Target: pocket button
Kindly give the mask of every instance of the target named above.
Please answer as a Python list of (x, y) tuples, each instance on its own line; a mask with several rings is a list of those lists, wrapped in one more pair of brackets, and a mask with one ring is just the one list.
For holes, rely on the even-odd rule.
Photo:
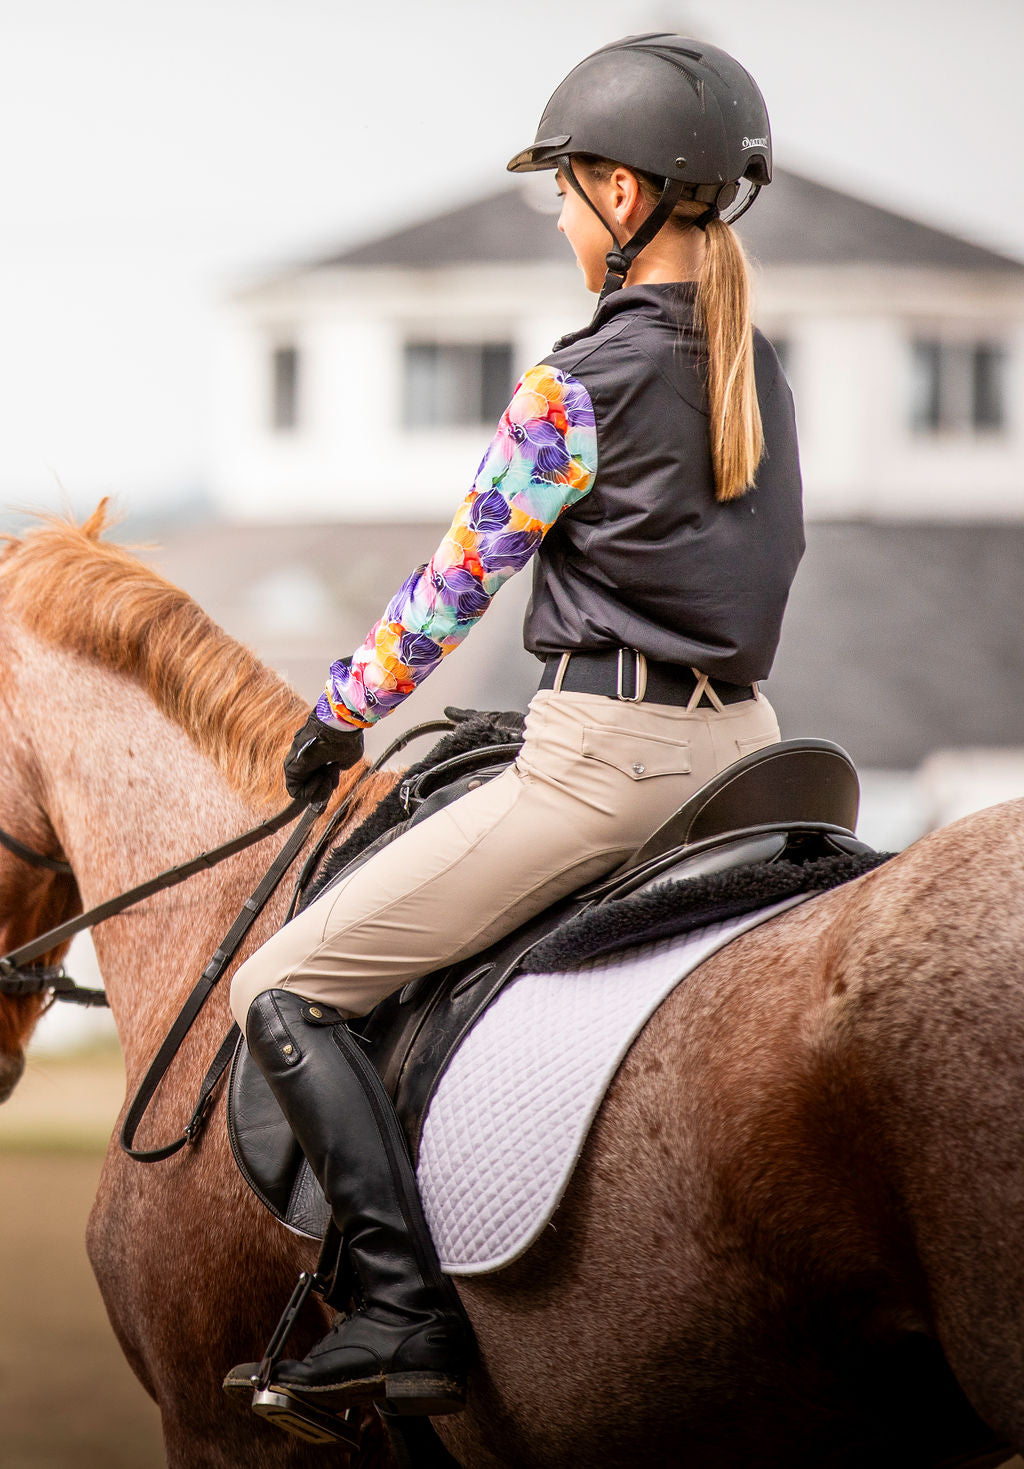
[(646, 769), (645, 765), (641, 762), (638, 761), (633, 763), (632, 769), (636, 775), (643, 775)]

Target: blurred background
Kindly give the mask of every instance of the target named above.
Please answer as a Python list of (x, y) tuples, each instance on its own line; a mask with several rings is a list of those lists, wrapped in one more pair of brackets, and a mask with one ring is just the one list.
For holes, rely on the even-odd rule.
[[(1017, 0), (862, 0), (856, 8), (799, 0), (686, 3), (519, 0), (513, 10), (462, 0), (358, 8), (328, 0), (36, 0), (31, 8), (0, 0), (0, 123), (6, 140), (0, 261), (0, 499), (8, 528), (34, 508), (88, 510), (112, 493), (124, 518), (119, 530), (313, 700), (330, 660), (353, 649), (408, 571), (429, 556), (470, 480), (516, 377), (593, 309), (556, 224), (550, 175), (519, 183), (503, 171), (506, 159), (532, 139), (544, 100), (585, 52), (630, 31), (676, 29), (732, 50), (758, 78), (773, 120), (777, 177), (739, 227), (755, 263), (759, 322), (780, 353), (797, 396), (809, 541), (769, 689), (787, 734), (837, 739), (863, 772), (862, 837), (890, 850), (967, 811), (1024, 791), (1024, 618), (1024, 178), (1017, 164), (1024, 11)], [(0, 1115), (0, 1175), (7, 1199), (5, 1257), (20, 1259), (51, 1228), (71, 1273), (44, 1286), (0, 1276), (0, 1384), (7, 1465), (70, 1464), (60, 1422), (33, 1388), (55, 1313), (85, 1342), (65, 1394), (79, 1464), (159, 1465), (155, 1415), (119, 1360), (79, 1244), (100, 1155), (123, 1092), (109, 1018), (53, 1012), (40, 1027), (25, 1081)], [(522, 708), (539, 674), (518, 640), (528, 576), (509, 583), (475, 634), (370, 744), (373, 748), (449, 703)], [(73, 971), (87, 983), (91, 955), (76, 945)]]

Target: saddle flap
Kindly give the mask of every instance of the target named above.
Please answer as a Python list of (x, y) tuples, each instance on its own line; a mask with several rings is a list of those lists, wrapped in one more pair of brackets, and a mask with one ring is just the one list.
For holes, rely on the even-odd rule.
[(233, 1159), (247, 1184), (277, 1219), (301, 1235), (322, 1239), (330, 1213), (321, 1190), (270, 1087), (248, 1052), (244, 1037), (240, 1036), (232, 1060), (228, 1083), (227, 1124)]

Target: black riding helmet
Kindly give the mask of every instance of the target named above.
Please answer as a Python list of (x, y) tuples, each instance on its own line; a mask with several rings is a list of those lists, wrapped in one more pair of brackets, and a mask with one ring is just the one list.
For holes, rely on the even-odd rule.
[[(741, 181), (748, 180), (752, 190), (728, 221), (737, 220), (771, 178), (772, 157), (769, 118), (761, 93), (750, 74), (731, 56), (716, 47), (666, 32), (627, 37), (590, 54), (566, 77), (547, 102), (534, 143), (514, 156), (506, 168), (514, 173), (560, 168), (574, 189), (596, 213), (613, 238), (601, 299), (623, 284), (633, 260), (661, 228), (680, 199), (695, 199), (709, 206), (694, 222), (701, 229), (735, 203)], [(582, 187), (572, 166), (573, 154), (606, 158), (664, 181), (661, 196), (638, 232), (620, 248), (611, 228)]]

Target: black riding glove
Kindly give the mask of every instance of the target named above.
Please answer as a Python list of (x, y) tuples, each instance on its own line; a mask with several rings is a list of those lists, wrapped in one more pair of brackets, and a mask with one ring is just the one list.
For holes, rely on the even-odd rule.
[(307, 803), (327, 797), (337, 784), (340, 771), (351, 767), (363, 754), (363, 732), (359, 728), (343, 729), (324, 723), (313, 710), (305, 723), (295, 736), (284, 762), (285, 784), (292, 798), (303, 798)]

